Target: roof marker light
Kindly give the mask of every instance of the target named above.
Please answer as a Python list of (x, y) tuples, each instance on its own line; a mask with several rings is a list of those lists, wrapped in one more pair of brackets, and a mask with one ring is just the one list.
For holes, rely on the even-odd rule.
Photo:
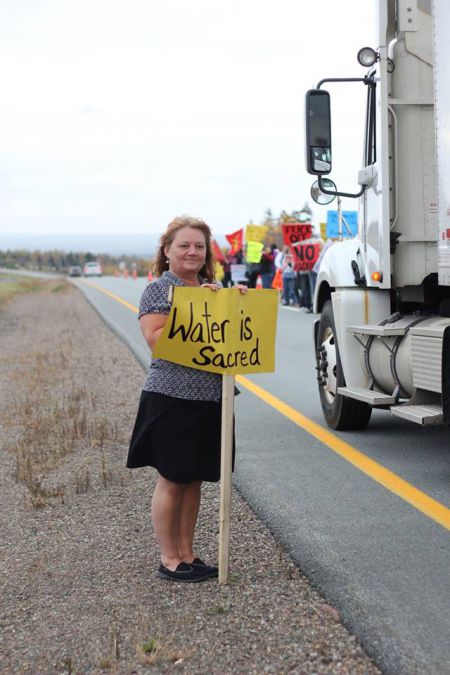
[(373, 49), (369, 47), (364, 47), (359, 50), (357, 54), (357, 59), (360, 64), (364, 67), (368, 68), (370, 67), (379, 60), (379, 54)]

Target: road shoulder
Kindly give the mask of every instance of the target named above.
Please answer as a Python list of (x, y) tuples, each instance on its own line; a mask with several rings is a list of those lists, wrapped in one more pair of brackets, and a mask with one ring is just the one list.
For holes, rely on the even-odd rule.
[[(374, 673), (379, 672), (341, 622), (338, 614), (314, 589), (236, 491), (233, 496), (231, 584), (220, 587), (216, 581), (184, 587), (155, 579), (158, 555), (150, 526), (148, 505), (155, 476), (152, 470), (128, 471), (124, 466), (128, 441), (145, 373), (122, 341), (112, 334), (78, 290), (71, 288), (23, 296), (1, 312), (2, 353), (0, 358), (2, 413), (1, 471), (2, 481), (0, 535), (7, 544), (0, 569), (3, 581), (2, 630), (5, 643), (2, 668), (12, 672), (96, 671), (172, 672), (175, 662), (178, 672), (239, 673), (282, 672), (317, 673)], [(200, 554), (212, 562), (217, 558), (218, 486), (210, 485), (204, 491), (197, 544)]]

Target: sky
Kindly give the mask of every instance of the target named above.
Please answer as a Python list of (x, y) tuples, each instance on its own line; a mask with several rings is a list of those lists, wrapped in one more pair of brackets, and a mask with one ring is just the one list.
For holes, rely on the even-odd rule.
[[(374, 44), (374, 0), (279, 0), (270, 3), (263, 0), (13, 0), (0, 0), (0, 234), (94, 234), (160, 233), (174, 216), (185, 213), (205, 219), (216, 233), (232, 232), (249, 222), (259, 223), (269, 207), (275, 216), (301, 208), (307, 200), (314, 209), (314, 223), (326, 219), (326, 208), (315, 206), (308, 193), (314, 178), (306, 173), (304, 159), (303, 101), (305, 92), (324, 77), (363, 77), (364, 69), (355, 61), (358, 48)], [(333, 179), (343, 191), (357, 191), (356, 179), (361, 159), (365, 93), (363, 85), (331, 85), (333, 126)], [(343, 199), (343, 209), (356, 210), (356, 201)]]

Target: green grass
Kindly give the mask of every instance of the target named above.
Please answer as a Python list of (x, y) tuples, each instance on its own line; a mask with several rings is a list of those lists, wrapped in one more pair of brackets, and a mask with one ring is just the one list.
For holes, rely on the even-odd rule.
[(0, 310), (8, 303), (17, 297), (24, 294), (44, 290), (51, 290), (57, 292), (64, 290), (68, 287), (67, 282), (55, 281), (18, 275), (9, 275), (5, 271), (0, 274)]

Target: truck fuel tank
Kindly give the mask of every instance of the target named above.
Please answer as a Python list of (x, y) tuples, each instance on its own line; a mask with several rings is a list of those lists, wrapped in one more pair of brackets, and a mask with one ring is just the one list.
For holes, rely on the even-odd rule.
[(353, 334), (364, 350), (364, 360), (369, 379), (373, 384), (373, 389), (398, 398), (410, 399), (418, 389), (436, 393), (442, 393), (442, 360), (444, 331), (450, 324), (450, 318), (425, 315), (407, 315), (390, 322), (384, 322), (380, 325), (350, 326), (346, 329)]

